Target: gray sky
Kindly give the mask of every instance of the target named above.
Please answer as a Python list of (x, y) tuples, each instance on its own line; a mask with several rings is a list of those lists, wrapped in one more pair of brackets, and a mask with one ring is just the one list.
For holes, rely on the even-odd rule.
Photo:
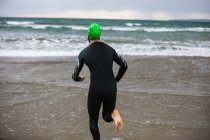
[(210, 19), (210, 0), (143, 0), (109, 0), (111, 1), (105, 0), (0, 0), (0, 16), (7, 17), (7, 16), (12, 17), (57, 17), (80, 18), (105, 18), (114, 19), (112, 18), (119, 19), (157, 19), (161, 20), (174, 19)]

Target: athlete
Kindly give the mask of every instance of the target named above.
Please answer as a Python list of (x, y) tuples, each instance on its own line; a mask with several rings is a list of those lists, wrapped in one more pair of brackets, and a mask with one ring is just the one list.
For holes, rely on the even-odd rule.
[[(84, 74), (81, 75), (79, 74), (84, 64), (86, 64), (90, 71), (90, 80), (91, 78), (90, 84), (87, 103), (89, 116), (89, 124), (90, 130), (94, 140), (100, 140), (100, 134), (98, 126), (98, 121), (99, 113), (102, 103), (103, 105), (103, 109), (102, 114), (103, 118), (106, 122), (110, 122), (114, 121), (117, 129), (119, 130), (123, 128), (123, 122), (121, 117), (119, 111), (115, 109), (116, 100), (117, 94), (117, 89), (116, 82), (119, 82), (122, 77), (127, 69), (127, 64), (123, 58), (117, 54), (113, 48), (106, 44), (100, 41), (101, 31), (100, 25), (96, 23), (92, 23), (89, 27), (88, 34), (89, 46), (84, 49), (80, 53), (78, 57), (78, 63), (75, 67), (74, 71), (72, 75), (72, 79), (79, 82), (83, 81), (85, 78)], [(120, 67), (115, 78), (112, 68), (114, 60)]]

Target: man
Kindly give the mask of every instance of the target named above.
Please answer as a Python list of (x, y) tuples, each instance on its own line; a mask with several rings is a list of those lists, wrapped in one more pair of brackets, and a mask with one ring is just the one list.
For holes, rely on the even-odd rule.
[[(78, 63), (75, 67), (74, 71), (72, 75), (73, 80), (78, 81), (82, 81), (85, 79), (85, 75), (79, 75), (80, 72), (85, 62), (88, 67), (90, 71), (90, 80), (91, 78), (88, 96), (88, 100), (87, 104), (88, 106), (89, 120), (89, 124), (90, 130), (94, 140), (100, 140), (100, 135), (98, 125), (98, 120), (100, 108), (103, 103), (103, 110), (102, 114), (103, 118), (106, 122), (110, 122), (114, 121), (117, 128), (119, 130), (123, 128), (123, 123), (118, 110), (115, 109), (116, 100), (117, 94), (117, 89), (116, 84), (122, 77), (127, 69), (127, 64), (123, 58), (117, 54), (115, 50), (108, 45), (100, 41), (101, 31), (100, 26), (96, 23), (94, 23), (89, 26), (88, 34), (88, 38), (90, 45), (80, 52), (78, 59)], [(114, 60), (120, 67), (117, 75), (115, 78), (112, 68)]]

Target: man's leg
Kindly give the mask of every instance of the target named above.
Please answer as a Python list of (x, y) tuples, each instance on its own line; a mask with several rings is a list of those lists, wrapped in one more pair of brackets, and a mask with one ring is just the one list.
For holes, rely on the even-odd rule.
[(122, 119), (120, 115), (118, 110), (115, 109), (116, 99), (116, 95), (118, 94), (114, 93), (110, 94), (109, 92), (109, 94), (105, 94), (104, 98), (103, 99), (103, 110), (102, 114), (103, 118), (106, 122), (112, 122), (114, 119), (115, 124), (117, 129), (119, 130), (123, 128), (123, 124)]
[(107, 122), (112, 122), (113, 120), (112, 115), (111, 115), (113, 112), (115, 108), (116, 100), (116, 92), (111, 92), (113, 93), (109, 92), (111, 93), (104, 93), (103, 96), (104, 94), (103, 99), (103, 109), (102, 113), (103, 119)]
[(98, 126), (98, 118), (93, 117), (89, 116), (89, 126), (91, 134), (92, 134), (93, 140), (100, 140), (100, 134)]
[(95, 93), (89, 93), (88, 96), (88, 105), (89, 121), (89, 125), (92, 136), (94, 140), (100, 140), (100, 134), (98, 126), (98, 121), (99, 113), (101, 105), (102, 102), (100, 98), (97, 98)]

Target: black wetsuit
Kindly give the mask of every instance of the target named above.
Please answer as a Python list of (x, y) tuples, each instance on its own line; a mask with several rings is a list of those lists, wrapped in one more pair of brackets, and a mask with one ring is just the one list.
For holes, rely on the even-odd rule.
[[(98, 127), (98, 120), (100, 108), (103, 102), (103, 110), (102, 114), (103, 118), (106, 122), (110, 122), (113, 121), (111, 114), (115, 108), (116, 98), (117, 89), (116, 84), (122, 77), (127, 69), (127, 64), (123, 58), (117, 54), (115, 50), (113, 48), (102, 42), (95, 42), (91, 44), (88, 47), (81, 51), (81, 52), (78, 57), (78, 63), (75, 68), (72, 77), (75, 81), (81, 81), (79, 74), (84, 64), (85, 63), (88, 67), (90, 71), (91, 75), (91, 80), (90, 84), (88, 97), (88, 101), (87, 105), (88, 105), (89, 120), (90, 130), (94, 140), (98, 140), (100, 139), (100, 135)], [(113, 59), (120, 67), (117, 76), (115, 77), (112, 69), (113, 65)]]

